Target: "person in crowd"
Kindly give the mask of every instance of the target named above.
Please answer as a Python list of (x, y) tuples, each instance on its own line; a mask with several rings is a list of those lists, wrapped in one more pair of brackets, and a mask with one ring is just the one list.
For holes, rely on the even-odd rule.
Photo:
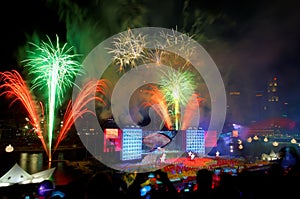
[(121, 199), (124, 197), (114, 182), (112, 174), (106, 171), (100, 171), (95, 174), (88, 180), (86, 188), (85, 199), (90, 199), (109, 198), (109, 199), (116, 198)]
[[(146, 195), (149, 193), (143, 193), (144, 189), (143, 189), (144, 187), (149, 185), (150, 183), (150, 181), (148, 177), (149, 173), (147, 172), (140, 172), (136, 173), (135, 172), (135, 177), (132, 183), (128, 186), (126, 195), (126, 199), (139, 199), (144, 198), (142, 197)], [(146, 192), (150, 191), (148, 189), (144, 191), (148, 191)]]
[(230, 173), (225, 172), (221, 172), (220, 175), (220, 181), (218, 186), (214, 188), (215, 199), (216, 198), (227, 198), (236, 199), (240, 198), (240, 191), (236, 183), (235, 179), (234, 175), (233, 177)]
[[(165, 172), (160, 169), (153, 172), (145, 172), (137, 173), (135, 178), (133, 182), (128, 188), (126, 196), (126, 199), (165, 199), (167, 198), (178, 199), (180, 198), (178, 193), (174, 185), (170, 180), (166, 172)], [(160, 182), (159, 184), (157, 183)]]
[(238, 185), (240, 192), (240, 198), (243, 199), (250, 199), (254, 198), (255, 194), (257, 191), (256, 186), (259, 184), (255, 183), (260, 178), (256, 178), (254, 174), (250, 171), (248, 169), (244, 169), (238, 173)]
[(193, 192), (185, 193), (187, 194), (183, 197), (189, 199), (204, 198), (202, 199), (210, 198), (208, 199), (214, 198), (213, 181), (213, 172), (207, 169), (203, 168), (203, 169), (198, 170), (196, 176), (196, 190), (194, 190)]
[[(179, 199), (179, 195), (174, 185), (170, 180), (167, 173), (160, 169), (154, 172), (154, 179), (151, 180), (153, 189), (150, 192), (150, 199), (167, 199), (165, 198)], [(161, 184), (159, 186), (157, 183), (158, 180)]]
[(285, 175), (294, 176), (300, 176), (300, 159), (299, 155), (297, 151), (294, 147), (287, 146), (280, 149), (279, 153), (279, 157), (278, 162), (284, 170), (285, 174)]

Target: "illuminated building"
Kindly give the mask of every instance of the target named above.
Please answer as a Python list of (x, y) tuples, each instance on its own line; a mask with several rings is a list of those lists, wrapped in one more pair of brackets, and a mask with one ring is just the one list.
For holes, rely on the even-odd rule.
[(275, 75), (273, 78), (268, 81), (266, 95), (266, 103), (264, 107), (265, 113), (266, 118), (274, 118), (281, 117), (282, 104), (282, 100), (279, 95), (279, 88), (278, 79)]
[(192, 151), (196, 153), (204, 155), (205, 153), (205, 131), (201, 129), (187, 129), (186, 132), (186, 151)]
[(127, 129), (123, 129), (122, 142), (121, 159), (124, 160), (132, 160), (141, 159), (142, 157), (142, 129), (134, 128), (125, 128)]

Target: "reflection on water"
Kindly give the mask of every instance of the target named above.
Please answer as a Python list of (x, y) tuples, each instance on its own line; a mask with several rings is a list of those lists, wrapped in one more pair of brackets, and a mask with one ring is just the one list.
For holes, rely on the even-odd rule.
[(31, 153), (33, 154), (27, 153), (20, 153), (20, 157), (19, 164), (24, 170), (31, 174), (34, 173), (38, 172), (44, 169), (43, 160), (43, 154), (41, 153)]
[(47, 154), (41, 151), (35, 152), (21, 152), (17, 151), (9, 152), (0, 151), (0, 177), (2, 176), (12, 168), (16, 163), (28, 173), (32, 174), (51, 168), (56, 168), (51, 178), (57, 185), (65, 185), (79, 178), (83, 177), (83, 174), (79, 171), (74, 169), (74, 168), (67, 165), (65, 161), (80, 161), (87, 158), (87, 153), (85, 149), (79, 148), (81, 149), (72, 150), (56, 151), (53, 156), (53, 160), (49, 166)]
[[(45, 154), (41, 153), (20, 153), (18, 158), (19, 158), (17, 163), (27, 172), (30, 174), (36, 173), (49, 168), (49, 165), (45, 156)], [(65, 164), (63, 160), (63, 153), (59, 153), (61, 154), (58, 154), (58, 160), (51, 163), (51, 168), (55, 167), (56, 168), (51, 178), (55, 183), (57, 185), (65, 185), (69, 183), (73, 178), (72, 172), (65, 167)]]

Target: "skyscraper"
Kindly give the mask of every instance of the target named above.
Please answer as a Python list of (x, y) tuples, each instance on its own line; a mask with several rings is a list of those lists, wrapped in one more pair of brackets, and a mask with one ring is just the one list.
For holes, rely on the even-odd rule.
[(283, 113), (282, 114), (283, 107), (283, 103), (281, 97), (280, 97), (278, 80), (277, 76), (273, 76), (267, 83), (266, 98), (266, 102), (264, 107), (265, 113), (265, 118), (267, 119), (274, 118), (278, 118), (282, 117)]

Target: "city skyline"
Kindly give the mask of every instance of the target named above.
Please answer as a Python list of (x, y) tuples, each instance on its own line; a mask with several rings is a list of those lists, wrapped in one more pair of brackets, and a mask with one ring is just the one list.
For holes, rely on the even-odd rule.
[[(271, 76), (266, 79), (266, 84), (259, 90), (250, 90), (246, 93), (238, 89), (234, 89), (227, 92), (228, 100), (228, 116), (227, 121), (234, 123), (243, 125), (248, 126), (254, 125), (257, 123), (261, 123), (266, 122), (272, 120), (280, 122), (280, 120), (285, 119), (290, 120), (290, 122), (296, 124), (297, 120), (293, 120), (293, 115), (291, 115), (291, 108), (288, 100), (284, 94), (283, 89), (284, 89), (281, 85), (280, 78), (277, 76)], [(248, 114), (243, 116), (244, 113), (239, 113), (242, 106), (249, 111)], [(245, 98), (244, 95), (247, 95), (251, 103), (247, 104), (244, 103), (242, 99)], [(239, 107), (234, 107), (231, 111), (231, 106), (238, 103), (239, 104), (244, 104)], [(299, 122), (297, 127), (299, 127)]]

